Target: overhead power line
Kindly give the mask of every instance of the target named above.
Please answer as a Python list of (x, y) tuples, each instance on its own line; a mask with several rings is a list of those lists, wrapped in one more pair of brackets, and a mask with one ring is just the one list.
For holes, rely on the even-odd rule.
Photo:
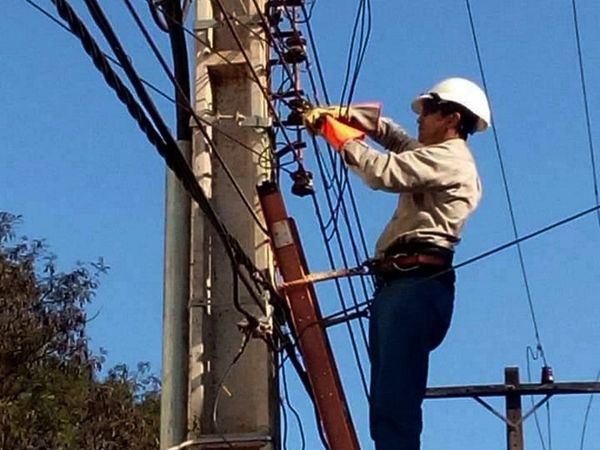
[[(359, 3), (352, 32), (350, 45), (348, 51), (346, 71), (340, 102), (340, 105), (350, 105), (353, 99), (354, 93), (371, 34), (372, 22), (370, 0), (359, 0)], [(354, 59), (354, 68), (351, 75), (352, 60)], [(354, 50), (356, 44), (357, 48), (355, 59), (354, 56)], [(346, 93), (348, 91), (348, 96), (346, 101), (344, 101)], [(358, 33), (358, 45), (356, 42)]]
[[(162, 156), (169, 167), (179, 179), (186, 190), (198, 204), (216, 230), (239, 276), (250, 294), (264, 312), (264, 308), (259, 297), (255, 292), (249, 281), (239, 267), (244, 266), (248, 271), (254, 283), (258, 282), (278, 298), (276, 291), (265, 279), (258, 279), (260, 272), (246, 254), (239, 243), (229, 232), (214, 210), (196, 179), (191, 169), (183, 157), (176, 143), (156, 110), (153, 111), (165, 135), (161, 135), (154, 127), (141, 107), (117, 75), (113, 70), (87, 29), (66, 0), (52, 0), (56, 7), (59, 14), (69, 25), (74, 34), (79, 38), (85, 50), (90, 56), (94, 64), (103, 75), (108, 85), (114, 90), (118, 97), (126, 106), (128, 110), (148, 139)], [(149, 99), (138, 77), (122, 49), (116, 52), (125, 70), (132, 74), (132, 83), (143, 98)], [(245, 311), (240, 311), (252, 323), (256, 320)], [(153, 106), (150, 100), (147, 105), (151, 110)]]
[[(599, 187), (594, 146), (591, 127), (591, 121), (588, 98), (582, 51), (578, 15), (577, 11), (576, 0), (572, 0), (572, 12), (574, 24), (577, 50), (579, 70), (586, 123), (586, 128), (589, 151), (591, 163), (591, 168), (593, 176), (593, 186), (596, 204), (600, 204)], [(600, 226), (600, 210), (597, 215), (598, 223)]]
[[(246, 150), (256, 155), (260, 158), (265, 158), (264, 152), (259, 152), (223, 130), (213, 122), (201, 117), (197, 117), (204, 125), (213, 127), (212, 129), (227, 139), (235, 143)], [(26, 2), (57, 25), (70, 34), (75, 35), (72, 30), (67, 27), (51, 14), (32, 0), (23, 0)], [(166, 93), (155, 85), (140, 77), (140, 79), (144, 85), (168, 101), (175, 105), (192, 107), (188, 105), (181, 105), (173, 97)], [(103, 56), (107, 58), (112, 63), (121, 68), (123, 67), (116, 59), (102, 51)], [(233, 64), (223, 54), (213, 49), (210, 50), (231, 64)], [(199, 41), (210, 48), (210, 46), (202, 40)], [(282, 167), (281, 170), (289, 173), (289, 170)], [(253, 83), (256, 80), (249, 78)]]
[(177, 80), (149, 33), (143, 22), (137, 13), (130, 0), (125, 0), (126, 6), (160, 64), (166, 74), (173, 84), (179, 96), (184, 108), (197, 124), (205, 141), (210, 148), (217, 159), (241, 200), (259, 228), (263, 233), (268, 234), (268, 232), (248, 199), (228, 166), (201, 122), (199, 117), (193, 109), (188, 95)]
[[(496, 151), (500, 166), (504, 189), (509, 211), (512, 228), (516, 246), (528, 304), (538, 350), (545, 365), (548, 365), (541, 338), (536, 314), (525, 264), (523, 252), (518, 238), (519, 236), (514, 209), (507, 176), (497, 130), (497, 126), (495, 123), (492, 129)], [(471, 7), (470, 0), (465, 0), (471, 32), (480, 74), (485, 92), (489, 96), (489, 91), (486, 78), (473, 16)]]
[[(440, 276), (451, 270), (456, 270), (473, 264), (517, 245), (545, 234), (555, 229), (563, 226), (588, 215), (600, 211), (600, 205), (596, 205), (564, 218), (530, 233), (508, 242), (497, 246), (491, 249), (454, 265), (450, 268), (440, 272), (432, 277)], [(359, 311), (370, 304), (370, 301), (366, 301), (326, 318), (330, 320), (338, 317), (343, 314)]]
[[(235, 280), (240, 279), (263, 314), (265, 314), (262, 298), (255, 292), (251, 282), (270, 293), (272, 304), (281, 308), (287, 322), (291, 323), (288, 310), (274, 286), (264, 276), (245, 252), (238, 241), (229, 232), (212, 207), (189, 166), (181, 154), (175, 141), (169, 133), (165, 136), (166, 142), (155, 128), (141, 107), (108, 63), (102, 52), (83, 23), (70, 6), (67, 0), (52, 0), (62, 18), (67, 21), (73, 32), (80, 40), (82, 45), (109, 85), (126, 107), (148, 139), (153, 144), (168, 166), (181, 182), (184, 188), (199, 206), (215, 229), (224, 246), (226, 253), (231, 261)], [(285, 334), (281, 333), (278, 327), (274, 330), (284, 344), (283, 347), (298, 374), (300, 380), (310, 399), (314, 402), (306, 373), (294, 352), (294, 345)], [(123, 50), (118, 48), (114, 52), (122, 58), (121, 63), (126, 70), (130, 72), (132, 85), (147, 98), (140, 81)], [(247, 318), (249, 325), (257, 324), (258, 320), (242, 308), (238, 301), (234, 297), (234, 307)], [(92, 2), (92, 6), (100, 8), (95, 1), (85, 0)], [(242, 271), (241, 266), (247, 270), (247, 275)], [(163, 120), (158, 115), (158, 120)]]

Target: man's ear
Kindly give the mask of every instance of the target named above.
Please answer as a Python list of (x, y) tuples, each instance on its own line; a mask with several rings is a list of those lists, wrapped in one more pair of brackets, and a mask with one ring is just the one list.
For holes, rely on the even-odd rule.
[(453, 128), (457, 130), (460, 128), (460, 125), (462, 117), (460, 113), (461, 112), (453, 112), (447, 116), (447, 121), (448, 128)]

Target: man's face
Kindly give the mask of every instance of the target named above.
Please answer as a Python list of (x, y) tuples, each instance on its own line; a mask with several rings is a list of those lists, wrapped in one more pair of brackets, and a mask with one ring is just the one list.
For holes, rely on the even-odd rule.
[(424, 108), (417, 120), (418, 126), (418, 141), (424, 145), (432, 145), (440, 143), (446, 140), (446, 133), (448, 129), (448, 116), (444, 116), (440, 111), (432, 112)]

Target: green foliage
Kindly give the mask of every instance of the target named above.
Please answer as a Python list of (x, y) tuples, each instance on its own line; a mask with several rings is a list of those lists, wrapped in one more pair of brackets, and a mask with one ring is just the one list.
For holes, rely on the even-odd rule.
[(87, 316), (85, 308), (94, 297), (99, 277), (107, 268), (101, 260), (91, 264), (80, 264), (69, 272), (59, 272), (54, 256), (48, 252), (43, 241), (15, 237), (14, 228), (20, 222), (18, 217), (0, 211), (0, 449), (18, 450), (22, 449), (107, 450), (118, 449), (145, 450), (158, 448), (160, 392), (158, 379), (151, 374), (147, 364), (140, 364), (134, 372), (124, 365), (113, 367), (103, 379), (98, 376), (105, 356), (91, 354), (86, 333)]

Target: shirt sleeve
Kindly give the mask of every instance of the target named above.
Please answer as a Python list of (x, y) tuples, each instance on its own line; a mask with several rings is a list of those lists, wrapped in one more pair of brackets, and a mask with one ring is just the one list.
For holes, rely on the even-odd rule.
[(400, 153), (408, 150), (412, 150), (422, 146), (416, 139), (409, 136), (407, 132), (399, 125), (389, 118), (381, 118), (378, 122), (377, 130), (368, 132), (370, 138), (388, 150), (394, 153)]
[(342, 150), (344, 158), (350, 169), (361, 177), (371, 188), (391, 192), (413, 192), (427, 190), (445, 189), (454, 186), (460, 178), (460, 173), (465, 163), (457, 159), (449, 148), (443, 145), (422, 147), (412, 150), (407, 150), (400, 153), (382, 153), (373, 149), (363, 142), (354, 140), (345, 144)]

